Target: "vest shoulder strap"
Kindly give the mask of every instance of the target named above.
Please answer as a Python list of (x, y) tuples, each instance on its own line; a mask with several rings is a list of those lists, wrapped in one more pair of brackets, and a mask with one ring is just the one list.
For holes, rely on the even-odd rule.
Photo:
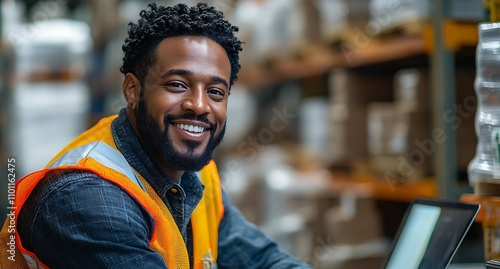
[(144, 186), (135, 173), (122, 154), (107, 144), (101, 141), (92, 142), (70, 150), (64, 154), (58, 159), (47, 167), (51, 168), (78, 164), (83, 158), (91, 158), (97, 161), (107, 167), (123, 174), (142, 189), (146, 191)]

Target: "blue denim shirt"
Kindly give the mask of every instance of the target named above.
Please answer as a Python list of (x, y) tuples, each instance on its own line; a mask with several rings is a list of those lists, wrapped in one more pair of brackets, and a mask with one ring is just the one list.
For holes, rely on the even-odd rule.
[[(37, 255), (39, 259), (52, 269), (66, 268), (167, 268), (161, 256), (150, 248), (149, 242), (154, 226), (154, 220), (147, 211), (122, 189), (110, 182), (102, 179), (95, 174), (83, 171), (65, 171), (51, 174), (39, 183), (26, 202), (18, 217), (18, 231), (24, 247)], [(171, 212), (185, 240), (192, 261), (192, 236), (190, 224), (190, 216), (201, 198), (204, 187), (195, 173), (186, 171), (178, 184), (169, 179), (157, 166), (141, 146), (122, 109), (119, 116), (112, 124), (112, 133), (117, 146), (131, 166), (144, 177), (160, 196)], [(224, 216), (219, 227), (218, 268), (311, 268), (284, 252), (259, 229), (245, 219), (229, 200), (227, 194), (223, 191)]]

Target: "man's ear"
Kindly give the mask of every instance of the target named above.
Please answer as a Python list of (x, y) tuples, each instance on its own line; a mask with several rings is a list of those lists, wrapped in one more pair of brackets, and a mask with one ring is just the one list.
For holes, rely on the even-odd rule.
[(127, 73), (125, 76), (122, 86), (122, 90), (126, 101), (129, 106), (132, 105), (134, 109), (135, 108), (139, 102), (140, 98), (141, 84), (139, 80), (135, 75), (131, 73)]

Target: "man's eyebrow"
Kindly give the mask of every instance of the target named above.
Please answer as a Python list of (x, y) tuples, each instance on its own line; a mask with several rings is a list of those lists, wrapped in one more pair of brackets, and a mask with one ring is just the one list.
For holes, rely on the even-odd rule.
[(164, 78), (168, 76), (173, 75), (188, 76), (193, 74), (193, 72), (188, 70), (182, 69), (171, 69), (160, 76), (160, 78)]
[[(193, 72), (188, 70), (182, 69), (172, 69), (164, 73), (160, 76), (160, 78), (164, 78), (171, 75), (188, 76), (193, 75)], [(222, 83), (224, 86), (229, 87), (229, 83), (224, 78), (217, 76), (212, 76), (211, 79), (211, 81), (219, 83)]]
[(221, 83), (226, 87), (229, 87), (229, 85), (227, 81), (221, 77), (217, 76), (212, 76), (211, 80), (214, 82)]

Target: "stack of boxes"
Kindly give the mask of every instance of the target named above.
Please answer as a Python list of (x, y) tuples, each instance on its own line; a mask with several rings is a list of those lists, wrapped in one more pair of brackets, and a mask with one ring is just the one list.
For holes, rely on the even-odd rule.
[(329, 89), (330, 97), (330, 159), (332, 167), (367, 167), (380, 176), (402, 181), (422, 178), (430, 173), (436, 147), (436, 143), (440, 142), (439, 130), (432, 130), (432, 119), (430, 115), (430, 101), (428, 73), (428, 69), (402, 69), (393, 74), (393, 81), (387, 79), (387, 74), (381, 75), (376, 72), (366, 72), (340, 69), (331, 71)]
[(367, 136), (368, 156), (370, 167), (374, 172), (388, 179), (402, 181), (419, 179), (429, 174), (437, 142), (431, 135), (432, 120), (430, 116), (430, 103), (428, 87), (428, 71), (424, 69), (403, 69), (394, 74), (394, 102), (372, 103), (368, 105), (367, 114)]
[[(394, 74), (394, 102), (370, 103), (367, 109), (367, 144), (369, 165), (371, 170), (385, 178), (402, 182), (420, 179), (432, 174), (432, 165), (438, 145), (448, 139), (442, 126), (433, 126), (433, 120), (431, 116), (431, 104), (429, 72), (427, 69), (402, 69)], [(473, 85), (474, 81), (474, 71), (467, 68), (457, 68), (456, 73), (456, 97), (455, 104), (450, 111), (445, 111), (441, 117), (448, 123), (456, 133), (457, 149), (457, 167), (459, 175), (467, 170), (467, 166), (474, 156), (477, 138), (474, 129), (474, 119), (476, 103)]]
[(370, 102), (384, 102), (392, 100), (391, 81), (387, 80), (385, 76), (372, 72), (364, 72), (341, 69), (331, 71), (329, 76), (330, 122), (329, 134), (331, 143), (329, 144), (330, 160), (330, 165), (334, 167), (354, 167), (360, 164), (366, 163), (367, 154), (367, 107)]

